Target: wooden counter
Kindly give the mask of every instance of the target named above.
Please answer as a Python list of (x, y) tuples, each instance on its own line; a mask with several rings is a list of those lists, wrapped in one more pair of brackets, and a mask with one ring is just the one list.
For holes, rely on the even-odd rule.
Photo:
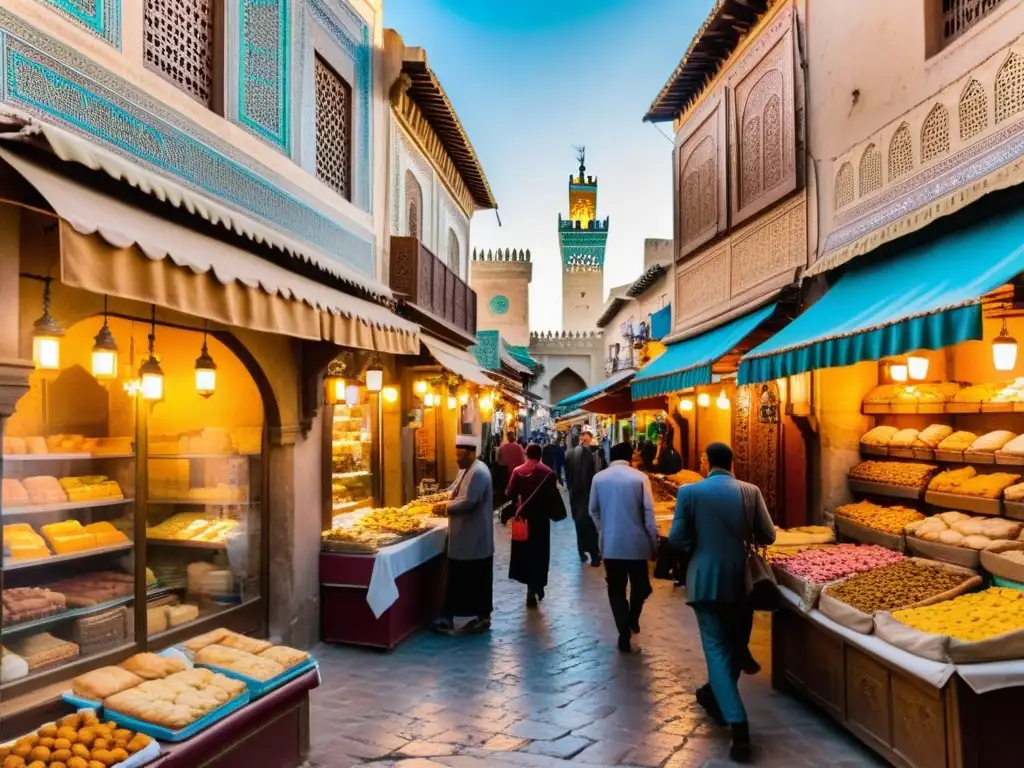
[(1012, 722), (1024, 706), (1024, 688), (1012, 688), (978, 695), (955, 674), (944, 687), (938, 690), (854, 645), (841, 636), (813, 622), (797, 609), (788, 605), (772, 614), (772, 683), (775, 688), (796, 693), (816, 704), (882, 757), (898, 768), (1018, 768), (1024, 761)]

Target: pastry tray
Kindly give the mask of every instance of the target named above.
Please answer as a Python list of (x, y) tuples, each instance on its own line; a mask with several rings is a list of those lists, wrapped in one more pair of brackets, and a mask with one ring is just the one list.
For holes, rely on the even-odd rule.
[(919, 403), (917, 412), (920, 414), (936, 415), (941, 414), (945, 414), (947, 411), (947, 404), (944, 400), (943, 402), (927, 402)]
[(994, 452), (977, 452), (965, 451), (963, 455), (963, 460), (965, 463), (980, 464), (995, 464), (995, 456)]
[(899, 498), (920, 499), (924, 490), (918, 486), (898, 486), (850, 478), (848, 479), (850, 490), (864, 494), (886, 496)]
[[(78, 696), (74, 693), (72, 689), (67, 689), (61, 693), (62, 700), (71, 705), (80, 708), (88, 708), (96, 710), (97, 714), (102, 713), (103, 708), (101, 700), (93, 700)], [(176, 658), (185, 663), (187, 669), (193, 668), (194, 664), (188, 655), (178, 648), (171, 647), (159, 652), (158, 655), (167, 658)]]
[(234, 671), (213, 665), (200, 664), (199, 666), (204, 667), (212, 671), (246, 683), (252, 701), (263, 696), (288, 682), (313, 669), (317, 669), (319, 675), (318, 664), (314, 659), (309, 658), (287, 670), (283, 673), (266, 681), (261, 681)]
[(1024, 466), (1024, 455), (1005, 454), (1000, 452), (996, 452), (995, 457), (995, 463), (999, 465), (1014, 466)]
[[(158, 741), (152, 741), (148, 746), (132, 755), (126, 760), (113, 764), (112, 768), (140, 768), (153, 762), (160, 756), (162, 750)], [(13, 740), (2, 746), (14, 743)]]
[(183, 729), (175, 731), (124, 715), (114, 710), (105, 709), (103, 716), (123, 727), (164, 741), (173, 742), (185, 741), (248, 704), (251, 700), (249, 691), (245, 690), (238, 696), (202, 717)]
[(865, 402), (862, 406), (862, 413), (866, 415), (887, 414), (890, 412), (890, 403), (869, 403)]
[(837, 531), (842, 535), (864, 544), (872, 544), (903, 553), (905, 549), (904, 536), (892, 534), (877, 530), (853, 521), (837, 513), (834, 518)]
[(906, 548), (914, 555), (933, 560), (944, 562), (977, 570), (980, 564), (980, 551), (968, 548), (927, 541), (912, 535), (906, 535)]
[(940, 450), (936, 449), (934, 453), (934, 459), (939, 462), (952, 463), (964, 463), (964, 453), (961, 451)]
[(1014, 411), (1014, 402), (1010, 401), (1001, 401), (999, 402), (985, 402), (981, 404), (981, 413), (1010, 413)]
[(929, 490), (925, 495), (926, 503), (949, 509), (975, 513), (975, 514), (995, 516), (1002, 515), (1002, 499), (993, 499), (934, 491)]
[(981, 412), (981, 403), (955, 402), (948, 402), (945, 407), (946, 414), (976, 414)]
[(911, 450), (913, 450), (913, 458), (917, 460), (932, 462), (935, 462), (935, 449), (916, 447)]
[(885, 446), (869, 444), (861, 442), (860, 445), (860, 450), (863, 455), (885, 456), (889, 456), (889, 448)]
[(911, 459), (915, 458), (915, 450), (913, 447), (903, 446), (890, 446), (888, 450), (890, 457)]
[(1024, 521), (1024, 501), (1013, 501), (1003, 500), (1003, 516), (1013, 519)]
[(892, 414), (911, 415), (919, 413), (919, 402), (916, 400), (912, 402), (894, 402), (890, 404), (889, 411)]
[(338, 554), (375, 554), (381, 549), (401, 543), (429, 532), (432, 528), (428, 527), (423, 530), (411, 533), (399, 535), (394, 538), (389, 539), (377, 546), (368, 543), (321, 540), (321, 551)]

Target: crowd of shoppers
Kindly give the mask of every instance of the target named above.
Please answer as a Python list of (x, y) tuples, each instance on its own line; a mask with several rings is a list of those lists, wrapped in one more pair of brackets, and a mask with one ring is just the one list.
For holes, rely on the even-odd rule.
[[(567, 517), (559, 486), (564, 476), (581, 561), (598, 568), (604, 562), (608, 596), (621, 652), (632, 652), (632, 636), (639, 633), (643, 605), (653, 592), (648, 568), (662, 546), (673, 547), (685, 573), (686, 601), (694, 609), (709, 678), (696, 692), (696, 699), (716, 723), (732, 728), (731, 758), (744, 763), (752, 757), (749, 726), (737, 683), (742, 673), (755, 674), (761, 669), (748, 650), (754, 614), (747, 595), (747, 564), (749, 548), (773, 543), (776, 532), (759, 488), (732, 476), (732, 450), (723, 443), (711, 443), (702, 457), (703, 481), (683, 486), (678, 492), (668, 543), (660, 542), (655, 520), (653, 495), (648, 475), (636, 466), (681, 469), (682, 461), (672, 447), (672, 432), (663, 433), (659, 445), (642, 438), (634, 445), (629, 435), (606, 451), (585, 427), (576, 446), (565, 452), (563, 444), (521, 446), (511, 431), (498, 451), (496, 470), (508, 474), (503, 480), (501, 523), (513, 523), (509, 578), (527, 586), (526, 606), (534, 608), (544, 599), (550, 559), (550, 525)], [(444, 632), (480, 632), (489, 629), (492, 609), (494, 496), (488, 465), (479, 460), (476, 438), (461, 435), (455, 442), (460, 473), (451, 489), (448, 550), (449, 571), (445, 609), (433, 626)]]

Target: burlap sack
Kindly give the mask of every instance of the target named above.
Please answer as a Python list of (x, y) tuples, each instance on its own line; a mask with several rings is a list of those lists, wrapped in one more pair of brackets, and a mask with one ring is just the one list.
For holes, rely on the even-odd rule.
[(981, 565), (985, 570), (994, 575), (1013, 582), (1024, 583), (1024, 564), (1008, 559), (997, 553), (982, 551), (980, 560)]
[(940, 662), (962, 664), (1019, 659), (1024, 658), (1024, 629), (1018, 630), (977, 642), (968, 642), (952, 638), (946, 635), (935, 635), (923, 632), (900, 623), (890, 613), (882, 612), (875, 615), (875, 634), (892, 645), (919, 656)]
[(926, 541), (909, 533), (906, 537), (907, 548), (912, 554), (935, 561), (943, 562), (971, 569), (978, 569), (980, 565), (980, 552), (977, 550), (934, 542)]
[(810, 582), (785, 570), (777, 564), (773, 564), (772, 569), (775, 574), (778, 585), (786, 588), (795, 593), (800, 599), (799, 607), (803, 611), (808, 613), (816, 608), (822, 589), (827, 585)]
[(899, 552), (904, 552), (906, 548), (903, 534), (895, 535), (873, 529), (855, 522), (841, 515), (837, 514), (834, 519), (837, 530), (840, 534), (863, 544), (873, 544)]
[[(870, 635), (874, 630), (874, 615), (865, 613), (854, 607), (830, 595), (827, 587), (819, 596), (818, 609), (832, 620), (854, 631)], [(921, 565), (935, 566), (970, 577), (958, 586), (902, 608), (920, 607), (944, 601), (980, 588), (985, 581), (972, 570), (952, 565), (946, 563), (919, 558), (908, 558), (909, 562)]]

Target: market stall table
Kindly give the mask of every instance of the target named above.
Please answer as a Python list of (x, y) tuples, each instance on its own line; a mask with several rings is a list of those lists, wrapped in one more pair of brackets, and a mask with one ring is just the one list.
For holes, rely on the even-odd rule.
[(347, 643), (392, 649), (440, 609), (443, 596), (446, 560), (443, 556), (447, 537), (447, 520), (439, 520), (431, 530), (395, 545), (382, 547), (375, 553), (321, 552), (320, 569), (323, 639), (327, 642)]
[(935, 662), (910, 654), (872, 635), (863, 635), (836, 623), (816, 610), (801, 611), (797, 594), (782, 587), (783, 607), (772, 615), (772, 687), (798, 692), (811, 700), (892, 764), (904, 768), (1009, 768), (1021, 765), (1020, 749), (1012, 729), (1006, 728), (1006, 716), (1024, 706), (1024, 660), (964, 665)]

